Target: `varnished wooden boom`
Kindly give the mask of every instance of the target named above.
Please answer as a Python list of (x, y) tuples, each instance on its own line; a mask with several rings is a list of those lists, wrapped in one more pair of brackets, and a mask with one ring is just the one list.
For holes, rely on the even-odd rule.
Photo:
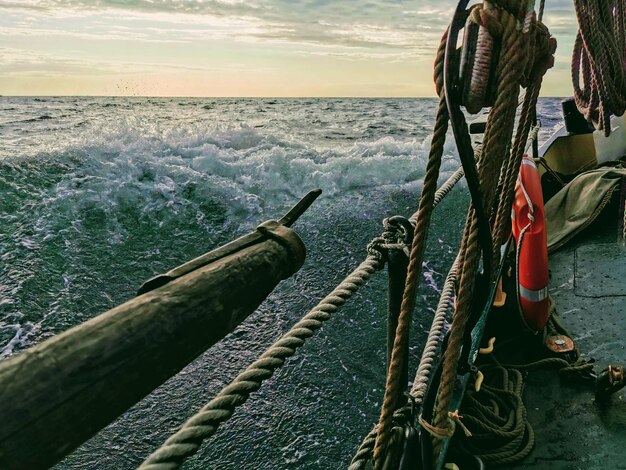
[(262, 224), (259, 230), (228, 245), (195, 260), (191, 270), (170, 271), (180, 276), (171, 276), (154, 289), (36, 346), (0, 364), (0, 469), (35, 470), (53, 465), (230, 332), (259, 306), (281, 280), (290, 276), (302, 266), (306, 249), (295, 232), (275, 222)]

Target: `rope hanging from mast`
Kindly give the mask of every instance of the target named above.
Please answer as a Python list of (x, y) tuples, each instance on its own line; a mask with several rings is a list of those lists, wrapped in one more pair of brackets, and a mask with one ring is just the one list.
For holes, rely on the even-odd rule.
[[(520, 0), (486, 1), (465, 11), (468, 0), (461, 0), (452, 24), (442, 39), (435, 64), (435, 80), (440, 102), (424, 187), (417, 216), (404, 297), (388, 374), (384, 400), (378, 427), (366, 439), (370, 443), (375, 431), (374, 468), (381, 469), (385, 464), (387, 451), (392, 441), (394, 416), (397, 412), (394, 405), (405, 384), (399, 384), (404, 358), (401, 353), (408, 338), (408, 325), (415, 306), (415, 297), (432, 210), (433, 193), (431, 177), (436, 179), (440, 157), (437, 145), (450, 117), (472, 198), (458, 259), (458, 294), (454, 317), (443, 364), (443, 370), (432, 428), (447, 431), (450, 426), (449, 408), (457, 372), (469, 331), (473, 328), (471, 316), (474, 305), (474, 284), (481, 257), (487, 282), (493, 282), (491, 264), (499, 261), (499, 248), (505, 237), (515, 181), (532, 122), (532, 118), (543, 74), (552, 66), (555, 43), (544, 26), (536, 21), (535, 13), (528, 9), (528, 2)], [(482, 144), (476, 151), (472, 149), (467, 125), (459, 104), (458, 53), (456, 39), (467, 18), (465, 26), (478, 25), (483, 38), (486, 34), (498, 43), (496, 62), (491, 66), (481, 57), (476, 70), (488, 73), (484, 78), (494, 80), (494, 96), (485, 96), (483, 107), (493, 103)], [(515, 138), (512, 142), (520, 85), (528, 88), (524, 103), (522, 117)], [(482, 107), (473, 100), (472, 110)], [(438, 454), (438, 442), (436, 438), (434, 454)], [(360, 457), (366, 454), (364, 445)]]
[(380, 468), (390, 441), (393, 424), (392, 420), (397, 399), (406, 384), (401, 383), (402, 371), (406, 359), (404, 351), (409, 338), (409, 329), (412, 313), (415, 307), (415, 299), (422, 267), (422, 262), (433, 208), (439, 173), (449, 119), (443, 91), (443, 61), (444, 49), (446, 35), (444, 34), (437, 56), (435, 71), (436, 84), (440, 99), (426, 173), (424, 180), (424, 185), (416, 218), (416, 225), (409, 258), (406, 282), (387, 378), (384, 398), (379, 421), (374, 451), (375, 468)]
[(611, 129), (610, 121), (611, 115), (620, 116), (626, 109), (626, 0), (574, 0), (579, 27), (574, 46), (571, 68), (575, 102), (579, 110), (596, 129), (604, 131), (605, 136), (610, 135)]
[[(553, 63), (552, 55), (556, 45), (543, 25), (537, 22), (534, 11), (526, 9), (528, 2), (507, 0), (503, 1), (486, 2), (473, 8), (470, 15), (471, 20), (488, 29), (491, 35), (500, 42), (500, 50), (495, 75), (496, 87), (495, 102), (489, 114), (482, 148), (478, 160), (479, 175), (486, 210), (492, 215), (494, 235), (492, 256), (496, 261), (499, 256), (499, 248), (507, 231), (508, 217), (502, 216), (510, 211), (515, 178), (518, 172), (530, 128), (530, 115), (535, 106), (542, 76)], [(470, 208), (460, 253), (460, 278), (456, 308), (447, 349), (444, 355), (443, 369), (434, 416), (434, 427), (445, 429), (450, 426), (448, 414), (456, 377), (460, 364), (459, 358), (471, 327), (472, 308), (481, 308), (473, 303), (475, 277), (478, 268), (479, 252), (477, 241), (477, 221), (474, 209)], [(529, 88), (520, 125), (512, 146), (515, 115), (520, 86)], [(435, 457), (438, 453), (440, 440), (435, 439)]]

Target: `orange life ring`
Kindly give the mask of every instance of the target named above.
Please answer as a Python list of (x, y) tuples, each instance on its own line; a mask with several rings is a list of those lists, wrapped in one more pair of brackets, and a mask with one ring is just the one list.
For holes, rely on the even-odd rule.
[(517, 244), (516, 261), (518, 285), (518, 297), (523, 319), (528, 327), (536, 331), (540, 331), (545, 327), (548, 318), (550, 303), (548, 296), (548, 262), (546, 224), (540, 176), (533, 159), (525, 155), (523, 158), (516, 187), (515, 200), (512, 213), (512, 232)]

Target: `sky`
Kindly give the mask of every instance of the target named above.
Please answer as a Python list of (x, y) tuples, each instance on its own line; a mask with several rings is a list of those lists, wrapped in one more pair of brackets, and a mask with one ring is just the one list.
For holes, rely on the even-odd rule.
[[(453, 0), (6, 0), (0, 0), (0, 94), (9, 95), (254, 96), (332, 96), (427, 97), (435, 94), (432, 78), (433, 62), (436, 47), (456, 4)], [(547, 0), (545, 22), (559, 43), (555, 65), (544, 82), (543, 96), (571, 95), (569, 64), (576, 26), (572, 0)]]

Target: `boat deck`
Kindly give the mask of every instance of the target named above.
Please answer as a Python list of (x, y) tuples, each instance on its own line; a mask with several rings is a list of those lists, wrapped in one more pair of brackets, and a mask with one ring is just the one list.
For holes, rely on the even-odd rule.
[[(616, 238), (615, 212), (611, 212), (608, 218), (598, 223), (550, 257), (551, 293), (563, 324), (571, 333), (582, 355), (596, 360), (596, 370), (604, 369), (608, 364), (626, 365), (626, 295), (624, 291), (626, 280), (626, 249)], [(609, 402), (605, 404), (595, 403), (593, 385), (568, 384), (560, 381), (553, 370), (532, 373), (528, 378), (524, 396), (528, 411), (528, 418), (536, 433), (536, 446), (533, 452), (514, 468), (561, 470), (580, 469), (626, 469), (626, 388), (615, 394)]]

